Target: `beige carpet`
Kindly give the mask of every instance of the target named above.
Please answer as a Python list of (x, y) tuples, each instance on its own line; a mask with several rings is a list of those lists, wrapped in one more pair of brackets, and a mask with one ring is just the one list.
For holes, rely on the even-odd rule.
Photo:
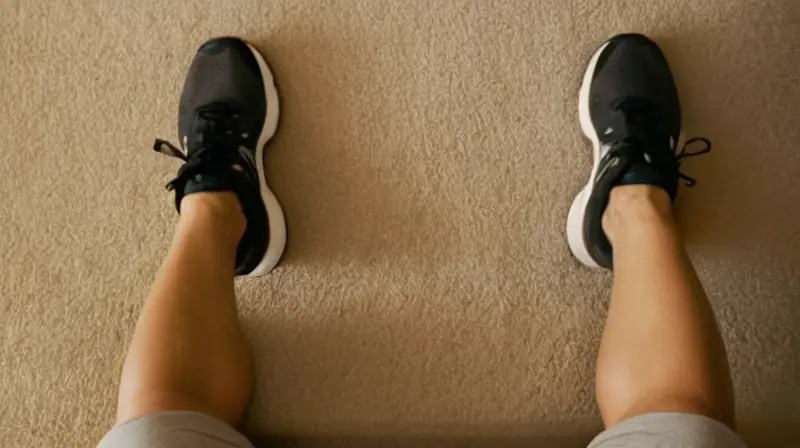
[(684, 0), (328, 1), (0, 0), (0, 263), (0, 447), (91, 447), (112, 423), (118, 372), (141, 304), (170, 239), (175, 216), (171, 195), (162, 189), (179, 164), (150, 150), (154, 137), (175, 138), (177, 102), (185, 71), (196, 46), (209, 37), (235, 33), (257, 44), (273, 65), (283, 102), (282, 124), (268, 157), (268, 172), (287, 215), (291, 238), (283, 264), (267, 278), (237, 282), (242, 317), (257, 357), (258, 382), (248, 426), (257, 437), (297, 444), (446, 444), (582, 446), (602, 427), (593, 398), (592, 372), (609, 294), (609, 274), (583, 269), (569, 255), (563, 230), (569, 203), (586, 178), (590, 155), (577, 123), (576, 96), (586, 60), (603, 39), (622, 31), (643, 31), (661, 42), (677, 74), (689, 136), (703, 135), (715, 142), (713, 154), (687, 162), (686, 170), (701, 180), (697, 189), (683, 191), (677, 210), (691, 253), (715, 306), (730, 352), (742, 431), (755, 447), (800, 445), (800, 122), (800, 4), (795, 0)]

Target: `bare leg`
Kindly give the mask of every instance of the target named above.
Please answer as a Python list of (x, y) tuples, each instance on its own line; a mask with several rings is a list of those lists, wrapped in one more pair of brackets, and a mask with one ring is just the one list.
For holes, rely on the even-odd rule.
[(173, 243), (142, 311), (123, 369), (118, 402), (117, 425), (144, 415), (171, 410), (189, 410), (201, 412), (236, 426), (240, 423), (251, 394), (253, 378), (251, 355), (239, 324), (233, 286), (236, 248), (246, 224), (238, 199), (233, 192), (197, 193), (188, 195), (182, 200), (180, 217)]
[(647, 185), (620, 186), (612, 190), (609, 204), (603, 218), (603, 227), (614, 248), (614, 265), (612, 298), (597, 363), (597, 398), (606, 428), (637, 415), (653, 412), (683, 412), (705, 415), (734, 428), (734, 398), (725, 349), (709, 302), (684, 250), (671, 214), (670, 200), (663, 190)]

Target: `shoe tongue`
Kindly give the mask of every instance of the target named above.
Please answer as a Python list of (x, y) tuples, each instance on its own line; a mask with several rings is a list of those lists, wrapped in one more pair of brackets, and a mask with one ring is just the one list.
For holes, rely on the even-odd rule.
[(621, 177), (616, 185), (639, 185), (643, 184), (656, 186), (665, 190), (674, 202), (677, 191), (677, 182), (673, 179), (668, 179), (668, 175), (653, 164), (643, 159), (630, 164), (629, 167)]
[(236, 142), (232, 139), (234, 135), (231, 128), (231, 121), (237, 117), (237, 109), (230, 104), (222, 103), (212, 103), (196, 111), (193, 134), (189, 139), (192, 147), (196, 149), (206, 146), (236, 146)]
[(229, 178), (224, 175), (213, 173), (197, 173), (189, 176), (182, 185), (176, 188), (175, 202), (176, 208), (180, 213), (180, 205), (183, 197), (190, 194), (204, 192), (236, 191)]
[(669, 156), (672, 152), (665, 148), (656, 148), (656, 145), (641, 142), (636, 139), (629, 139), (618, 143), (609, 150), (608, 157), (617, 159), (617, 167), (616, 172), (609, 172), (614, 179), (610, 179), (611, 187), (619, 185), (637, 185), (644, 184), (656, 186), (665, 190), (674, 201), (677, 191), (677, 165), (671, 167), (674, 162)]
[(184, 190), (184, 195), (199, 192), (205, 192), (226, 191), (233, 190), (230, 180), (224, 176), (216, 174), (196, 174), (187, 180)]
[(616, 124), (612, 127), (617, 130), (615, 137), (618, 140), (636, 140), (643, 143), (653, 139), (658, 133), (658, 114), (657, 109), (653, 103), (649, 100), (641, 98), (628, 98), (612, 106), (616, 111), (615, 117)]
[(660, 185), (663, 183), (663, 175), (651, 164), (644, 161), (632, 164), (619, 181), (619, 185), (651, 184)]

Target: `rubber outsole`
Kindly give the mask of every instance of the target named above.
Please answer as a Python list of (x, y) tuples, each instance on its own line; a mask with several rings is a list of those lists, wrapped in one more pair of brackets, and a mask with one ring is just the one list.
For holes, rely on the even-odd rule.
[(592, 123), (589, 108), (590, 92), (591, 84), (599, 57), (611, 41), (609, 40), (602, 45), (594, 54), (590, 60), (579, 92), (578, 104), (580, 125), (585, 136), (592, 142), (593, 152), (593, 161), (592, 170), (588, 182), (576, 196), (569, 210), (566, 229), (568, 244), (573, 255), (583, 264), (592, 268), (602, 268), (589, 253), (584, 236), (584, 222), (587, 205), (598, 169), (599, 162), (602, 157), (599, 137)]
[(267, 110), (263, 128), (258, 141), (256, 151), (256, 162), (260, 188), (260, 192), (267, 214), (269, 238), (264, 256), (257, 266), (245, 276), (253, 277), (261, 276), (271, 271), (279, 262), (285, 250), (287, 238), (287, 233), (284, 212), (276, 196), (269, 187), (267, 182), (264, 162), (265, 146), (275, 134), (278, 125), (280, 113), (279, 99), (272, 72), (261, 53), (249, 43), (245, 42), (257, 61), (262, 77), (266, 98)]

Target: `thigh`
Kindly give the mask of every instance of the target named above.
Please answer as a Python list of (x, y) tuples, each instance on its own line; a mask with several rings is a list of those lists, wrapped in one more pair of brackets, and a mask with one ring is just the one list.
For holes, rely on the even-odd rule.
[(99, 444), (97, 448), (172, 448), (185, 447), (208, 448), (253, 448), (252, 444), (240, 433), (224, 422), (201, 413), (180, 411), (182, 412), (163, 412), (142, 417), (123, 424), (111, 430)]
[(624, 421), (610, 428), (599, 435), (590, 443), (589, 448), (631, 448), (635, 447), (692, 448), (745, 448), (744, 444), (734, 432), (721, 423), (704, 416), (680, 413), (653, 413), (638, 416)]

